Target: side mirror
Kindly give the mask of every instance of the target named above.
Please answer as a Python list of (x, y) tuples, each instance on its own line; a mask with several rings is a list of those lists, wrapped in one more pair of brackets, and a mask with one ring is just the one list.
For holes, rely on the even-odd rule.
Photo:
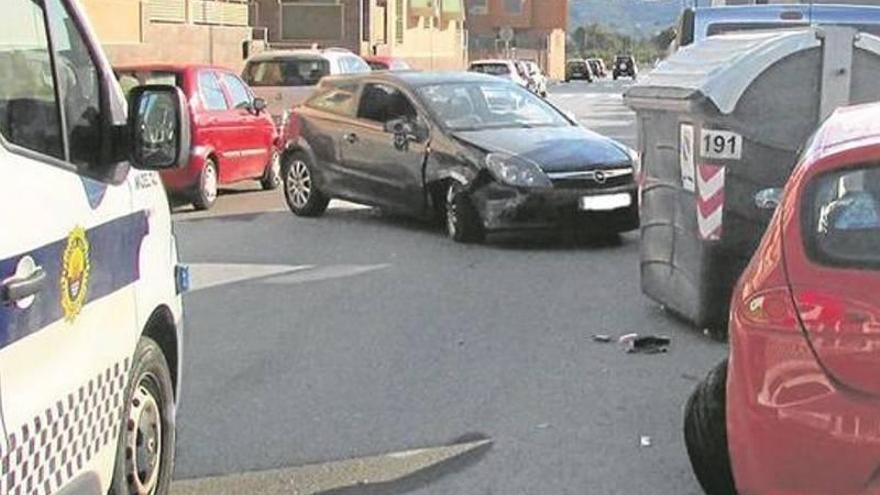
[(129, 160), (135, 168), (146, 170), (159, 170), (175, 168), (186, 165), (190, 151), (191, 141), (191, 125), (185, 96), (178, 87), (164, 85), (148, 85), (134, 88), (130, 94), (129, 107), (129, 123), (130, 141)]
[(783, 189), (781, 188), (769, 188), (760, 191), (754, 195), (755, 204), (758, 209), (767, 210), (774, 210), (781, 204)]
[(406, 140), (416, 142), (424, 142), (428, 137), (428, 132), (427, 127), (422, 121), (413, 121), (409, 119), (402, 118), (390, 120), (384, 124), (384, 131), (392, 135), (405, 137)]
[(255, 113), (259, 114), (266, 110), (267, 106), (266, 101), (262, 98), (258, 97), (253, 99), (252, 107)]

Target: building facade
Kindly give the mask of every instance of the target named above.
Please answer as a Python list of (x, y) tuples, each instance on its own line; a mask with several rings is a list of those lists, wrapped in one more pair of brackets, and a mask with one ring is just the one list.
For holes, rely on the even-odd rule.
[(251, 39), (251, 30), (248, 24), (248, 0), (81, 0), (96, 33), (113, 65), (159, 62), (188, 62), (213, 64), (239, 69), (243, 64), (243, 48)]
[(538, 62), (551, 78), (564, 79), (566, 53), (565, 52), (566, 32), (568, 21), (568, 0), (467, 0), (467, 24), (469, 35), (469, 55), (471, 59), (495, 57), (532, 59)]
[(363, 55), (375, 54), (399, 57), (417, 68), (426, 70), (459, 69), (464, 67), (467, 55), (466, 48), (465, 12), (463, 0), (255, 0), (251, 8), (251, 22), (256, 31), (263, 34), (269, 46), (278, 48), (341, 47)]

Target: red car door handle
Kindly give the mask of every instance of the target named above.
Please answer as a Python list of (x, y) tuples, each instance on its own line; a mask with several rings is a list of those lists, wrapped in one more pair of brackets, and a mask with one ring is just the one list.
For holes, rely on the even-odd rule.
[(358, 136), (354, 133), (348, 133), (343, 136), (344, 140), (349, 143), (352, 144), (356, 143), (358, 140)]

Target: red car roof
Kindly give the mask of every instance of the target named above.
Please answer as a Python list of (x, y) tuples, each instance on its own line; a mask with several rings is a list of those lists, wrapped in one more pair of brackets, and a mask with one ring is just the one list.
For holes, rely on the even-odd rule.
[(123, 71), (127, 72), (138, 71), (153, 71), (176, 72), (182, 72), (201, 69), (208, 69), (226, 72), (235, 72), (227, 68), (203, 64), (179, 63), (180, 64), (170, 63), (147, 63), (145, 64), (135, 64), (114, 66), (114, 71)]

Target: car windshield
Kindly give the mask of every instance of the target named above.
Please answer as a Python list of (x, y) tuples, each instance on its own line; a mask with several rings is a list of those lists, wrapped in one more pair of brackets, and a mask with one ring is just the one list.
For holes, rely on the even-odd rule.
[(289, 58), (250, 62), (245, 69), (243, 78), (251, 87), (282, 86), (312, 86), (317, 84), (322, 78), (330, 73), (330, 63), (324, 58)]
[(511, 72), (508, 64), (500, 63), (483, 63), (481, 64), (471, 64), (469, 71), (474, 72), (498, 76), (509, 75)]
[(477, 82), (473, 83), (453, 83), (430, 85), (419, 88), (418, 93), (426, 105), (444, 127), (456, 131), (514, 128), (553, 127), (568, 126), (572, 124), (549, 104), (532, 93), (516, 85), (507, 83)]

